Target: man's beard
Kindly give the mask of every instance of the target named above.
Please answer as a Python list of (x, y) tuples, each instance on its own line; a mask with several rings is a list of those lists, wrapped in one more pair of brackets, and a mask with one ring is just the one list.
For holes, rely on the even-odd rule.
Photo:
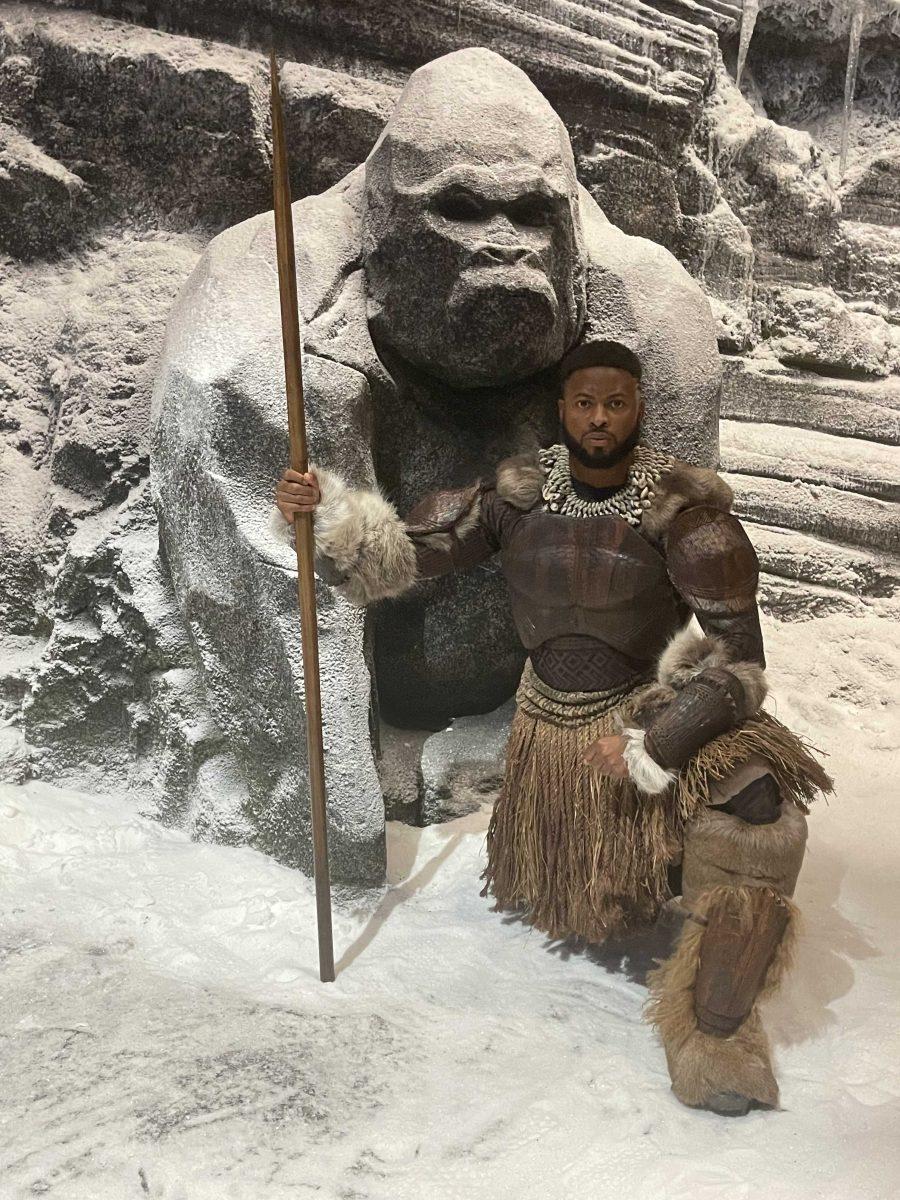
[(639, 419), (632, 432), (620, 443), (611, 450), (603, 450), (589, 451), (570, 434), (564, 423), (561, 423), (561, 432), (564, 443), (572, 456), (582, 465), (588, 468), (605, 469), (616, 465), (628, 456), (639, 443), (641, 436), (641, 423)]

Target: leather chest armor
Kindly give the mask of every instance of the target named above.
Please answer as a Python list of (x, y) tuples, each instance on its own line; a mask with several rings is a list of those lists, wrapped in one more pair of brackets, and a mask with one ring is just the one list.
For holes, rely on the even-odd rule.
[(524, 646), (530, 651), (561, 638), (570, 639), (574, 635), (597, 640), (613, 652), (608, 658), (621, 660), (615, 675), (640, 674), (645, 666), (654, 663), (674, 632), (683, 625), (690, 613), (671, 585), (663, 556), (622, 518), (609, 516), (572, 518), (533, 509), (509, 524), (500, 558), (509, 589), (514, 623)]
[[(734, 516), (708, 505), (690, 505), (672, 518), (667, 529), (665, 557), (643, 534), (617, 515), (567, 516), (534, 506), (524, 510), (500, 498), (494, 485), (476, 486), (429, 495), (407, 518), (407, 530), (415, 545), (421, 579), (472, 566), (499, 551), (516, 630), (541, 680), (562, 691), (600, 691), (649, 680), (663, 649), (694, 612), (705, 633), (717, 636), (732, 660), (764, 663), (755, 596), (758, 562), (747, 536)], [(665, 757), (675, 756), (660, 721), (653, 732), (665, 746)], [(734, 719), (733, 705), (723, 693), (720, 709)]]

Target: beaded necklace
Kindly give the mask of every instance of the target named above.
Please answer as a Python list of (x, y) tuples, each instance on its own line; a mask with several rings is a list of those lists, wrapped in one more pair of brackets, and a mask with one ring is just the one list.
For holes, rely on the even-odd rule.
[(659, 478), (673, 468), (674, 460), (671, 456), (642, 445), (636, 448), (625, 484), (612, 495), (601, 500), (583, 499), (574, 492), (569, 465), (569, 452), (566, 446), (557, 444), (538, 452), (545, 478), (542, 493), (544, 511), (578, 517), (617, 516), (636, 527), (640, 524), (644, 510), (650, 507)]

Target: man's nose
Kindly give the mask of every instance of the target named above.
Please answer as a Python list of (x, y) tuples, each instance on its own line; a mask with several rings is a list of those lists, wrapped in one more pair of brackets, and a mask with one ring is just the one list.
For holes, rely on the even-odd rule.
[(592, 412), (590, 420), (591, 428), (598, 429), (605, 429), (608, 425), (608, 416), (605, 410), (601, 408)]

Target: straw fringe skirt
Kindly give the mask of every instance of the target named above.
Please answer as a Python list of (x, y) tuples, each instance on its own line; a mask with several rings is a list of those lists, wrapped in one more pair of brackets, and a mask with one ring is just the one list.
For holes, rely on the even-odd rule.
[(756, 753), (768, 759), (784, 799), (804, 809), (819, 791), (830, 791), (830, 780), (800, 738), (764, 712), (708, 743), (683, 767), (673, 786), (657, 797), (639, 793), (629, 781), (600, 775), (582, 763), (582, 754), (591, 741), (618, 732), (637, 706), (643, 686), (630, 693), (559, 693), (540, 682), (528, 664), (517, 694), (517, 706), (508, 742), (504, 785), (490, 820), (484, 894), (492, 893), (500, 909), (525, 909), (526, 920), (555, 939), (575, 935), (594, 943), (653, 920), (668, 897), (667, 865), (680, 852), (685, 826), (709, 800), (710, 786)]

